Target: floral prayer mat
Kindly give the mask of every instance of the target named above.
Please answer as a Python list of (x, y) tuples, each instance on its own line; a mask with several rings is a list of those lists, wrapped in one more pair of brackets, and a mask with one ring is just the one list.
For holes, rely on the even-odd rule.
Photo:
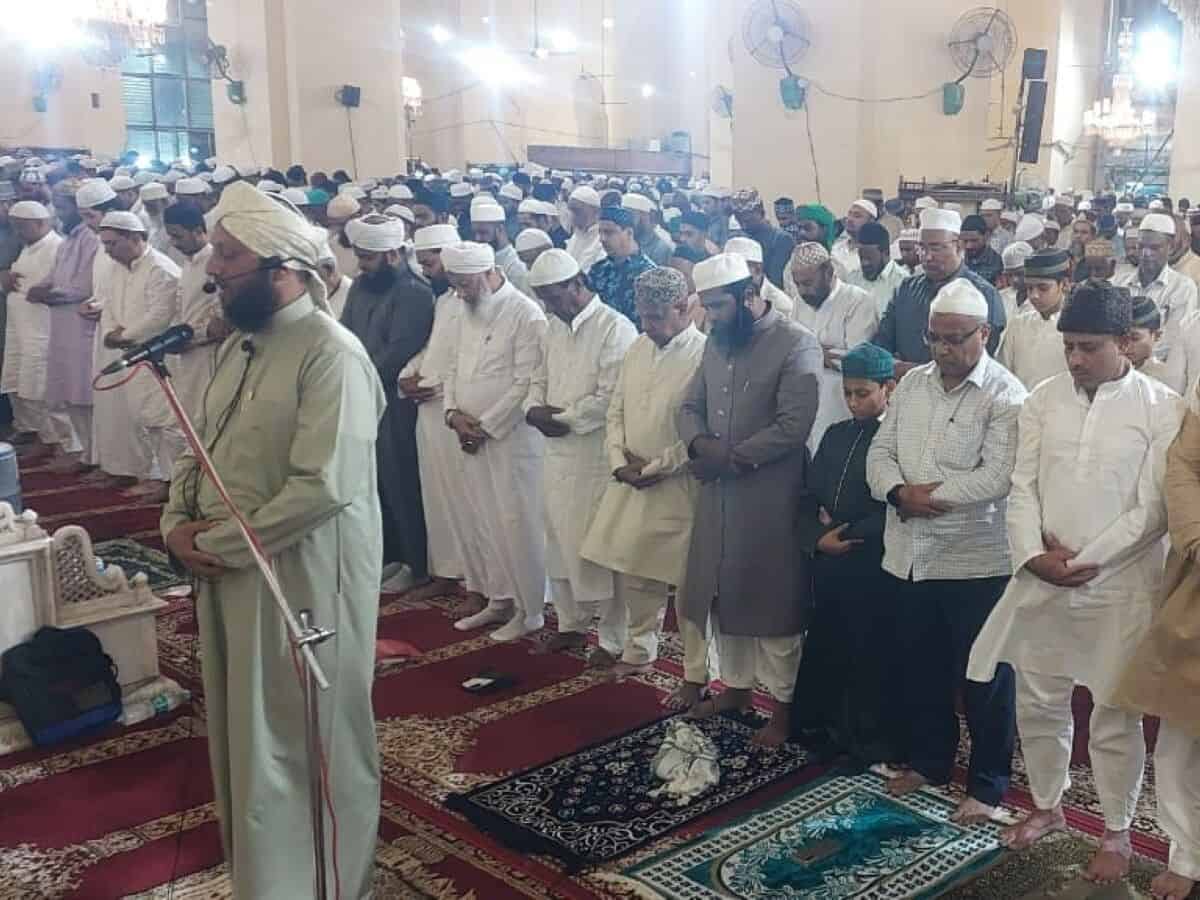
[(107, 566), (119, 566), (128, 578), (132, 578), (136, 573), (143, 572), (148, 576), (150, 589), (156, 593), (184, 583), (188, 580), (172, 570), (165, 553), (130, 539), (118, 538), (97, 543), (93, 548), (96, 556)]
[(898, 799), (887, 794), (881, 777), (868, 773), (856, 776), (830, 776), (798, 789), (770, 806), (625, 871), (623, 875), (669, 900), (716, 900), (724, 898), (879, 898), (914, 900), (937, 897), (991, 865), (1001, 856), (998, 824), (962, 827), (948, 821), (955, 804), (931, 791), (920, 791)]
[(720, 767), (720, 782), (684, 806), (664, 795), (653, 798), (648, 795), (663, 783), (652, 773), (652, 760), (661, 746), (670, 716), (491, 784), (448, 797), (446, 804), (485, 832), (516, 850), (553, 855), (575, 870), (621, 857), (719, 808), (732, 803), (805, 767), (805, 752), (795, 745), (767, 748), (751, 746), (750, 739), (761, 722), (736, 717), (720, 716), (694, 723), (715, 743)]

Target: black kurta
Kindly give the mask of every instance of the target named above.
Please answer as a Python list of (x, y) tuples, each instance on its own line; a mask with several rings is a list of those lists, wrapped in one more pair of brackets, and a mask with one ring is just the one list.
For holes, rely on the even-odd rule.
[(427, 343), (433, 324), (433, 296), (429, 286), (413, 277), (407, 266), (400, 265), (392, 287), (383, 295), (369, 290), (361, 275), (350, 288), (341, 322), (362, 341), (379, 373), (387, 398), (387, 409), (380, 425), (377, 447), (379, 489), (383, 516), (384, 562), (407, 562), (418, 581), (428, 576), (428, 552), (419, 475), (415, 430), (417, 410), (415, 403), (400, 396), (397, 384), (400, 371)]
[[(886, 589), (887, 580), (881, 568), (886, 505), (873, 499), (866, 480), (866, 453), (880, 424), (876, 420), (860, 421), (849, 418), (827, 429), (808, 473), (806, 501), (799, 515), (798, 531), (802, 550), (813, 557), (814, 611), (797, 677), (793, 719), (794, 734), (815, 750), (837, 754), (845, 751), (863, 765), (900, 758), (895, 738), (894, 699), (887, 686), (894, 682), (894, 604)], [(821, 536), (848, 522), (850, 526), (841, 537), (864, 541), (843, 556), (828, 556), (815, 549)], [(827, 510), (833, 524), (821, 525), (819, 509)]]

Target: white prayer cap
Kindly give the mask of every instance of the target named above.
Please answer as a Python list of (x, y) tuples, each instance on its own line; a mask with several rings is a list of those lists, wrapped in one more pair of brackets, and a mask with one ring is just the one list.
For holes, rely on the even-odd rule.
[(169, 195), (164, 185), (156, 182), (152, 182), (142, 186), (139, 192), (139, 195), (142, 201), (164, 200), (168, 199)]
[(957, 234), (961, 232), (961, 217), (958, 211), (947, 208), (943, 209), (927, 208), (920, 213), (920, 230), (939, 230)]
[(472, 222), (483, 223), (504, 223), (506, 219), (505, 211), (495, 202), (473, 205), (471, 211), (471, 218)]
[(918, 243), (920, 240), (920, 233), (919, 229), (912, 228), (910, 229), (904, 229), (899, 233), (898, 242), (907, 242)]
[(9, 209), (9, 217), (30, 220), (47, 220), (51, 218), (51, 213), (44, 205), (38, 202), (25, 200), (16, 203)]
[(1139, 230), (1155, 232), (1170, 236), (1176, 235), (1176, 227), (1174, 219), (1170, 216), (1163, 213), (1150, 213), (1143, 218), (1139, 225)]
[(1000, 200), (993, 198), (986, 198), (980, 205), (981, 211), (999, 211), (1003, 210), (1003, 204)]
[[(315, 270), (322, 246), (328, 236), (324, 229), (316, 228), (290, 206), (264, 194), (246, 182), (233, 182), (222, 192), (220, 202), (210, 214), (210, 230), (220, 226), (258, 257), (282, 257), (286, 268), (311, 271)], [(319, 279), (313, 279), (309, 289), (317, 292), (314, 299), (320, 307), (325, 308), (325, 290)]]
[(518, 252), (522, 252), (543, 247), (553, 247), (553, 241), (545, 231), (535, 228), (525, 228), (517, 235), (513, 245)]
[(1091, 211), (1093, 207), (1090, 201), (1085, 199), (1085, 200), (1080, 201), (1077, 208), (1080, 212)]
[(1132, 213), (1134, 210), (1134, 204), (1127, 202), (1117, 202), (1114, 207), (1114, 213)]
[(529, 286), (534, 288), (561, 283), (573, 278), (581, 271), (578, 263), (571, 255), (564, 250), (556, 248), (552, 248), (541, 254), (530, 269), (528, 275)]
[(483, 172), (481, 168), (475, 167), (470, 167), (468, 170), (467, 175), (472, 178), (478, 178), (482, 176)]
[(479, 193), (473, 197), (470, 202), (470, 208), (473, 210), (482, 205), (498, 205), (496, 198), (489, 192), (485, 191)]
[(919, 211), (921, 210), (938, 208), (939, 204), (932, 196), (923, 196), (916, 199), (914, 204), (914, 208)]
[(133, 177), (135, 184), (142, 186), (155, 182), (155, 174), (149, 170), (139, 170)]
[(338, 196), (346, 195), (356, 200), (362, 200), (367, 198), (367, 193), (363, 188), (356, 184), (350, 183), (342, 184), (338, 189)]
[(534, 201), (538, 204), (534, 214), (544, 215), (553, 218), (557, 218), (558, 214), (558, 208), (554, 203), (546, 201)]
[(184, 178), (177, 181), (175, 192), (177, 196), (189, 196), (202, 195), (211, 193), (211, 188), (202, 180), (198, 178)]
[(369, 195), (370, 199), (375, 200), (385, 200), (390, 199), (387, 187), (380, 186), (370, 190)]
[(405, 232), (404, 223), (397, 218), (375, 215), (350, 220), (345, 226), (345, 234), (355, 248), (369, 252), (382, 253), (400, 249), (405, 241)]
[(601, 204), (600, 196), (595, 189), (587, 185), (583, 185), (574, 189), (569, 196), (569, 200), (573, 201), (594, 207), (599, 208)]
[[(300, 188), (291, 187), (286, 189), (280, 193), (281, 197), (287, 200), (297, 207), (310, 205), (310, 203), (307, 192)], [(177, 186), (177, 194), (180, 192)]]
[(373, 178), (368, 178), (363, 180), (360, 184), (363, 190), (369, 193), (375, 190), (379, 185), (378, 181)]
[(502, 186), (500, 190), (500, 195), (511, 199), (519, 201), (523, 199), (524, 195), (520, 187), (515, 184), (510, 182)]
[(735, 253), (721, 253), (699, 262), (694, 266), (692, 275), (697, 293), (730, 285), (751, 278), (745, 257)]
[(388, 197), (391, 199), (404, 201), (414, 199), (414, 195), (409, 187), (403, 184), (396, 184), (388, 188)]
[(140, 217), (133, 213), (125, 211), (111, 211), (105, 214), (100, 224), (100, 229), (112, 229), (130, 232), (146, 233), (147, 229)]
[(1051, 209), (1055, 206), (1055, 198), (1049, 195), (1042, 199), (1042, 207), (1043, 211), (1047, 211)]
[(128, 175), (115, 175), (109, 180), (109, 184), (114, 191), (122, 191), (135, 189), (137, 186), (136, 182)]
[(1027, 213), (1021, 218), (1016, 227), (1014, 237), (1017, 242), (1030, 242), (1043, 234), (1045, 226), (1041, 216), (1033, 213)]
[(460, 182), (450, 185), (449, 196), (456, 199), (471, 196), (473, 192), (471, 185), (464, 182)]
[(955, 314), (986, 320), (989, 312), (987, 302), (982, 293), (966, 279), (960, 277), (954, 279), (939, 290), (930, 307), (930, 316), (937, 314)]
[(1148, 209), (1154, 211), (1164, 210), (1165, 206), (1162, 200), (1158, 199), (1153, 199), (1148, 204)]
[(110, 201), (116, 197), (116, 193), (109, 183), (101, 179), (87, 179), (82, 182), (75, 195), (76, 205), (81, 208), (92, 208)]
[(1007, 271), (1022, 269), (1026, 261), (1034, 252), (1031, 245), (1022, 240), (1017, 240), (1007, 245), (1002, 253), (1003, 268)]
[(863, 210), (869, 214), (873, 219), (878, 218), (878, 207), (871, 201), (864, 198), (858, 198), (851, 203), (851, 208), (858, 208)]
[(285, 189), (284, 185), (271, 179), (263, 179), (258, 182), (257, 187), (260, 192), (265, 193), (281, 193)]
[(495, 268), (495, 258), (493, 248), (486, 244), (471, 242), (460, 242), (442, 248), (442, 261), (446, 271), (455, 274), (477, 274), (489, 272)]
[(732, 237), (727, 240), (724, 246), (724, 252), (728, 254), (732, 253), (740, 255), (749, 262), (762, 263), (763, 259), (762, 247), (757, 241), (746, 237)]
[(400, 218), (410, 225), (415, 224), (415, 216), (413, 212), (410, 208), (400, 204), (392, 204), (385, 208), (384, 213), (386, 215)]
[(1043, 221), (1043, 228), (1047, 230), (1052, 230), (1056, 232), (1061, 232), (1061, 226), (1055, 218), (1051, 217), (1046, 217)]
[(414, 246), (416, 251), (427, 250), (439, 250), (458, 244), (461, 240), (456, 228), (448, 224), (434, 224), (417, 230), (414, 235)]
[(651, 213), (654, 209), (654, 205), (650, 198), (638, 193), (627, 193), (622, 196), (621, 206), (626, 209), (647, 213)]
[(1021, 220), (1022, 214), (1016, 210), (1006, 210), (1001, 213), (1001, 220), (1015, 225)]
[(171, 184), (176, 182), (184, 177), (183, 173), (176, 169), (172, 168), (162, 175), (161, 179), (164, 183)]
[(327, 215), (332, 218), (339, 219), (348, 218), (358, 213), (361, 208), (358, 200), (351, 196), (344, 194), (339, 194), (331, 199), (327, 207)]
[(528, 197), (520, 201), (517, 208), (518, 213), (525, 213), (533, 215), (543, 215), (540, 201), (532, 197)]

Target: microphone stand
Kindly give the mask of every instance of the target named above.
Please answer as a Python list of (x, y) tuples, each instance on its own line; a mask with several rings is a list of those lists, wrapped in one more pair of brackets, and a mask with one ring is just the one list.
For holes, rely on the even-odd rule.
[[(157, 380), (199, 464), (215, 486), (226, 508), (236, 522), (256, 564), (264, 578), (290, 635), (292, 654), (304, 698), (307, 760), (309, 772), (310, 813), (315, 884), (314, 888), (316, 900), (327, 900), (328, 894), (324, 814), (326, 801), (333, 817), (332, 800), (325, 788), (326, 767), (321, 739), (318, 693), (330, 687), (313, 649), (337, 633), (318, 626), (309, 610), (300, 610), (298, 621), (284, 597), (273, 567), (260, 540), (228, 493), (175, 391), (161, 351), (135, 366), (147, 368)], [(304, 663), (303, 673), (296, 661), (297, 652)], [(336, 818), (334, 818), (334, 848), (336, 853)], [(340, 896), (340, 885), (335, 883), (335, 896)], [(336, 882), (336, 858), (334, 864)]]

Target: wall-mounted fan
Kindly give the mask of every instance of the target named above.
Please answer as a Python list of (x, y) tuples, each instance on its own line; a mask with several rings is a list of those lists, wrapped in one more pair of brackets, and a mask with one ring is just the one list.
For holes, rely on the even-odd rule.
[(948, 48), (960, 74), (959, 83), (967, 77), (988, 78), (1003, 71), (1014, 55), (1017, 45), (1017, 33), (1012, 19), (999, 8), (979, 7), (963, 14), (955, 24), (948, 39)]
[(713, 89), (710, 103), (712, 111), (719, 117), (725, 119), (731, 119), (733, 115), (733, 94), (725, 85), (718, 84)]
[(810, 26), (807, 18), (800, 6), (791, 0), (756, 0), (745, 13), (742, 25), (743, 42), (747, 50), (754, 59), (764, 66), (783, 69), (792, 74), (791, 67), (803, 59), (810, 47)]

